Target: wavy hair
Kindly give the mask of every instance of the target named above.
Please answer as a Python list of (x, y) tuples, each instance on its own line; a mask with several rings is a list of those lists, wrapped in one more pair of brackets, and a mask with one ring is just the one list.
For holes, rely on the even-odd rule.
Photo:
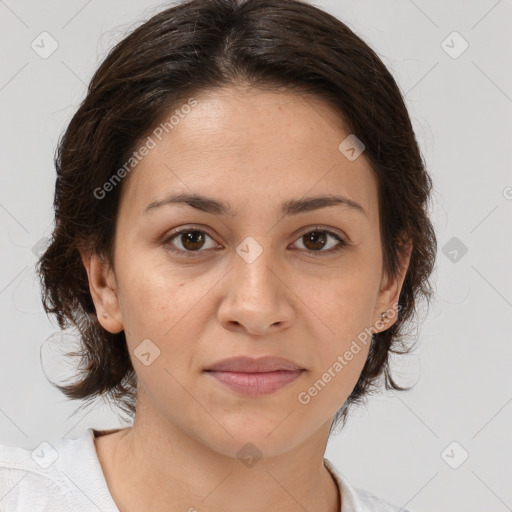
[(108, 182), (163, 117), (193, 95), (219, 88), (242, 84), (261, 89), (298, 91), (327, 101), (344, 122), (345, 126), (365, 144), (365, 155), (377, 177), (384, 269), (392, 278), (398, 275), (404, 239), (410, 239), (413, 249), (399, 299), (398, 318), (391, 327), (373, 335), (366, 363), (352, 392), (333, 418), (331, 430), (340, 423), (344, 425), (350, 405), (363, 402), (365, 397), (380, 386), (381, 375), (387, 389), (406, 390), (394, 381), (390, 372), (390, 355), (408, 353), (406, 326), (413, 326), (419, 298), (429, 301), (433, 293), (429, 279), (434, 266), (437, 247), (436, 236), (427, 212), (432, 183), (424, 164), (402, 94), (392, 75), (374, 51), (339, 19), (303, 0), (187, 0), (166, 8), (138, 26), (112, 48), (91, 79), (87, 93), (59, 141), (55, 155), (56, 179), (54, 200), (55, 224), (49, 245), (37, 264), (45, 312), (55, 315), (61, 329), (71, 327), (79, 331), (80, 351), (67, 354), (80, 357), (81, 374), (75, 383), (55, 386), (71, 399), (91, 400), (99, 395), (108, 398), (133, 419), (136, 405), (137, 378), (131, 362), (124, 332), (110, 334), (98, 323), (80, 251), (98, 254), (113, 266), (112, 250), (122, 182), (100, 200), (94, 192)]

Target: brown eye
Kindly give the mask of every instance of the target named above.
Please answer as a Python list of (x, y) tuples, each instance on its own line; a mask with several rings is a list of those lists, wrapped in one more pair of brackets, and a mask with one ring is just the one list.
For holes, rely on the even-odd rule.
[[(300, 239), (308, 252), (327, 253), (331, 253), (341, 249), (348, 244), (337, 234), (328, 230), (315, 229), (302, 235)], [(338, 243), (336, 248), (336, 244), (331, 242), (329, 247), (329, 239), (339, 242)], [(326, 246), (328, 249), (324, 250)]]
[[(190, 229), (186, 229), (175, 233), (164, 241), (164, 244), (168, 244), (171, 245), (170, 250), (174, 252), (183, 254), (184, 253), (205, 252), (204, 249), (207, 238), (212, 238), (207, 233), (201, 230)], [(214, 241), (210, 247), (206, 247), (206, 249), (215, 248), (216, 245)], [(179, 244), (176, 248), (176, 243)]]
[(181, 238), (181, 242), (183, 246), (188, 250), (197, 250), (201, 248), (204, 244), (205, 238), (204, 233), (197, 231), (190, 231), (192, 232), (180, 233)]
[[(194, 229), (183, 229), (168, 237), (163, 243), (168, 246), (169, 250), (180, 255), (191, 256), (199, 256), (208, 250), (218, 247), (218, 245), (209, 234), (202, 230)], [(314, 255), (332, 254), (344, 248), (348, 243), (337, 234), (329, 230), (316, 228), (305, 233), (299, 238), (304, 250), (308, 253)], [(211, 240), (209, 248), (206, 244), (209, 238)]]
[(320, 232), (314, 231), (302, 236), (303, 241), (304, 240), (305, 247), (311, 250), (318, 250), (322, 249), (328, 240), (328, 236), (324, 232)]

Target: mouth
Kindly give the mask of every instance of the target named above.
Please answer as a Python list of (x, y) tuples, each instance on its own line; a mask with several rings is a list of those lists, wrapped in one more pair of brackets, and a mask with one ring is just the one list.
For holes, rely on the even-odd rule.
[(213, 371), (207, 371), (208, 374), (223, 385), (240, 394), (247, 396), (255, 397), (270, 394), (288, 385), (293, 382), (303, 374), (306, 370), (300, 369), (295, 370), (278, 370), (267, 372), (253, 372)]
[(221, 360), (203, 371), (221, 384), (242, 395), (255, 397), (270, 394), (290, 384), (300, 377), (307, 370), (298, 364), (288, 359), (277, 357), (261, 357), (256, 359), (248, 356), (242, 356)]
[(256, 358), (245, 356), (238, 356), (219, 361), (209, 366), (205, 371), (225, 371), (251, 373), (259, 373), (276, 371), (281, 370), (293, 371), (298, 370), (303, 370), (304, 368), (292, 361), (284, 358), (271, 356)]

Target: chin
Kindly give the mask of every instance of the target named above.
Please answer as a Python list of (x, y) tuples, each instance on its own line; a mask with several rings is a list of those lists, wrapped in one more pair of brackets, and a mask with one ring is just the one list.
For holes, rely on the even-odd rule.
[(255, 460), (263, 457), (267, 458), (281, 455), (293, 449), (308, 437), (305, 432), (300, 433), (300, 425), (294, 425), (288, 420), (283, 421), (285, 416), (281, 415), (277, 420), (270, 421), (256, 420), (247, 420), (242, 423), (219, 421), (231, 435), (227, 434), (225, 430), (221, 428), (216, 430), (206, 441), (216, 451), (226, 456), (242, 460)]

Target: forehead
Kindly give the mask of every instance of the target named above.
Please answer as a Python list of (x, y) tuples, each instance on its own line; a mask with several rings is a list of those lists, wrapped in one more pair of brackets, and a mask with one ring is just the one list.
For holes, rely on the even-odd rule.
[(230, 88), (212, 91), (195, 96), (195, 106), (180, 111), (180, 105), (176, 105), (163, 119), (166, 123), (174, 113), (172, 124), (161, 125), (160, 131), (151, 133), (153, 147), (132, 171), (123, 187), (122, 208), (132, 215), (140, 215), (149, 203), (161, 199), (170, 193), (188, 193), (220, 198), (230, 203), (239, 211), (245, 207), (259, 208), (310, 195), (342, 194), (362, 204), (370, 217), (376, 214), (377, 194), (377, 180), (364, 155), (351, 162), (340, 150), (339, 145), (349, 134), (337, 112), (323, 100), (290, 92), (273, 92), (250, 89)]

